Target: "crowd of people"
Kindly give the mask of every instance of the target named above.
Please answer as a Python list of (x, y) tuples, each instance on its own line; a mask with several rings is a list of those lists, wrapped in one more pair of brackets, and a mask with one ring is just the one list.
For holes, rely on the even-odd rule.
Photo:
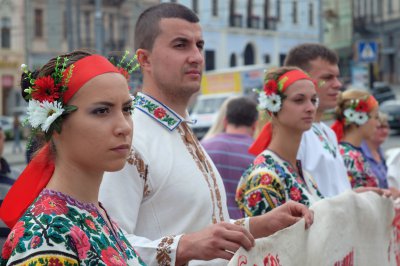
[[(35, 264), (60, 265), (225, 265), (239, 248), (252, 249), (256, 239), (268, 236), (305, 219), (305, 230), (313, 224), (313, 213), (309, 208), (314, 202), (336, 196), (348, 190), (357, 192), (372, 191), (385, 196), (399, 196), (398, 188), (387, 181), (387, 170), (380, 146), (388, 135), (387, 117), (379, 113), (379, 105), (371, 94), (357, 90), (340, 92), (338, 58), (334, 52), (319, 44), (302, 44), (289, 51), (284, 67), (268, 70), (263, 87), (257, 91), (258, 103), (247, 96), (231, 98), (223, 105), (218, 126), (200, 142), (190, 128), (191, 121), (187, 111), (191, 96), (199, 91), (204, 63), (202, 30), (197, 15), (185, 6), (173, 3), (163, 3), (150, 7), (140, 14), (135, 27), (135, 58), (125, 64), (114, 65), (107, 58), (84, 49), (60, 55), (52, 59), (38, 71), (30, 71), (24, 66), (21, 85), (28, 104), (28, 120), (31, 126), (36, 151), (23, 172), (9, 191), (0, 208), (0, 217), (11, 230), (1, 252), (1, 265)], [(129, 93), (127, 77), (133, 68), (136, 59), (143, 76), (142, 90), (133, 97)], [(332, 130), (322, 119), (324, 112), (335, 107), (336, 117)], [(256, 128), (266, 114), (268, 119), (259, 133)], [(8, 169), (2, 158), (0, 171), (7, 174)], [(0, 156), (2, 149), (2, 133), (0, 128)]]

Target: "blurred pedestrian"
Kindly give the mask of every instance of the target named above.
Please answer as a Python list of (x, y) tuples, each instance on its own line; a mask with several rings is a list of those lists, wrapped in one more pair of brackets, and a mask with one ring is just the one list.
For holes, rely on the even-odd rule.
[(335, 52), (323, 45), (314, 43), (305, 43), (294, 47), (290, 50), (285, 60), (285, 66), (295, 66), (300, 68), (307, 72), (316, 82), (318, 87), (317, 91), (319, 102), (315, 120), (310, 130), (307, 131), (303, 134), (297, 158), (302, 162), (303, 168), (309, 172), (315, 179), (321, 192), (324, 197), (330, 197), (335, 196), (351, 188), (347, 175), (347, 171), (339, 151), (335, 133), (322, 121), (323, 115), (326, 111), (336, 107), (337, 97), (342, 85), (339, 79), (339, 75), (338, 58)]
[(15, 153), (20, 153), (22, 152), (21, 139), (21, 135), (22, 131), (21, 127), (21, 123), (19, 119), (19, 117), (17, 113), (15, 113), (13, 119), (13, 142), (12, 151), (15, 155)]
[(253, 136), (257, 120), (258, 113), (257, 108), (257, 103), (249, 97), (242, 96), (240, 97), (233, 97), (226, 100), (227, 102), (225, 116), (222, 121), (216, 121), (216, 123), (222, 124), (224, 129), (223, 132), (219, 133), (212, 137), (201, 141), (201, 143), (207, 152), (217, 168), (222, 178), (225, 188), (227, 196), (227, 202), (230, 218), (237, 219), (242, 218), (243, 214), (239, 209), (235, 200), (237, 185), (241, 176), (256, 156), (249, 153), (248, 149), (254, 140)]
[(243, 175), (237, 188), (236, 201), (246, 216), (256, 216), (267, 212), (291, 200), (309, 206), (322, 198), (314, 181), (307, 171), (303, 170), (301, 161), (296, 158), (303, 132), (307, 131), (311, 127), (314, 120), (318, 104), (318, 99), (315, 84), (311, 78), (299, 68), (291, 67), (282, 67), (266, 73), (264, 89), (260, 91), (259, 102), (260, 109), (264, 109), (271, 115), (271, 122), (267, 123), (255, 142), (250, 149), (253, 154), (259, 154)]
[(378, 103), (374, 97), (367, 92), (358, 90), (348, 90), (340, 94), (335, 114), (336, 119), (331, 128), (335, 131), (339, 144), (339, 149), (346, 165), (348, 177), (353, 188), (362, 187), (378, 187), (378, 177), (373, 173), (369, 164), (363, 154), (361, 148), (362, 141), (373, 137), (379, 125)]
[(389, 188), (387, 178), (387, 167), (386, 162), (381, 145), (386, 141), (389, 135), (390, 129), (386, 114), (379, 112), (379, 124), (375, 133), (368, 138), (362, 141), (361, 148), (362, 152), (370, 166), (373, 173), (378, 179), (378, 184), (380, 188)]
[(312, 222), (312, 213), (303, 205), (293, 202), (289, 202), (265, 215), (231, 222), (227, 209), (225, 191), (222, 180), (215, 166), (188, 125), (192, 122), (187, 113), (188, 104), (192, 95), (200, 90), (202, 71), (204, 67), (204, 41), (201, 27), (196, 13), (181, 4), (166, 2), (148, 8), (139, 16), (135, 30), (135, 46), (143, 77), (143, 91), (136, 96), (133, 118), (136, 130), (131, 153), (124, 168), (119, 172), (105, 174), (100, 195), (102, 200), (110, 210), (113, 217), (119, 221), (134, 243), (135, 247), (147, 263), (153, 265), (183, 265), (187, 263), (201, 265), (225, 265), (239, 247), (250, 249), (254, 244), (254, 238), (267, 236), (296, 222), (304, 217), (307, 228)]
[(4, 200), (0, 210), (0, 217), (12, 228), (1, 254), (1, 260), (4, 265), (40, 264), (63, 265), (144, 265), (125, 237), (123, 232), (111, 219), (98, 200), (98, 193), (104, 171), (115, 171), (122, 168), (129, 153), (132, 136), (132, 102), (124, 70), (116, 67), (103, 57), (86, 51), (75, 51), (52, 59), (42, 67), (38, 75), (34, 76), (25, 66), (22, 78), (27, 78), (29, 86), (21, 88), (29, 94), (28, 119), (34, 132), (41, 132), (47, 141), (30, 162), (9, 192)]

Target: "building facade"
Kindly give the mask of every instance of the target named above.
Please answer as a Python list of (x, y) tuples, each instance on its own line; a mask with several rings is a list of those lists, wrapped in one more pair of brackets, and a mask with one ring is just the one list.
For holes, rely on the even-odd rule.
[(107, 55), (114, 51), (133, 51), (133, 43), (134, 27), (138, 14), (148, 6), (160, 2), (155, 0), (0, 0), (0, 21), (1, 25), (0, 48), (0, 76), (1, 80), (0, 95), (0, 115), (11, 115), (15, 112), (24, 111), (25, 103), (21, 96), (19, 86), (21, 70), (20, 66), (23, 62), (31, 69), (39, 68), (51, 58), (59, 54), (82, 48), (92, 49), (102, 54)]
[(319, 0), (225, 0), (198, 1), (194, 0), (178, 0), (161, 2), (176, 2), (186, 5), (198, 14), (203, 30), (205, 45), (206, 71), (244, 65), (263, 64), (268, 64), (276, 66), (282, 65), (285, 57), (290, 48), (300, 43), (307, 42), (318, 42), (320, 33), (319, 24)]

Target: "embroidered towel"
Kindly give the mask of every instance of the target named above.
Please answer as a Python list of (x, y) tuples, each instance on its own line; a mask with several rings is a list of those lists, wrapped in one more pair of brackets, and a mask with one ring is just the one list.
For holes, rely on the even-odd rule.
[(237, 251), (228, 265), (233, 266), (256, 265), (283, 266), (298, 265), (319, 266), (323, 265), (340, 266), (360, 265), (364, 266), (389, 265), (396, 265), (396, 256), (399, 261), (400, 223), (400, 215), (395, 217), (394, 203), (391, 199), (381, 197), (372, 192), (359, 194), (349, 191), (338, 196), (316, 202), (311, 208), (314, 212), (314, 223), (308, 230), (304, 229), (304, 219), (294, 225), (266, 238), (256, 239), (256, 246), (248, 252), (242, 248)]

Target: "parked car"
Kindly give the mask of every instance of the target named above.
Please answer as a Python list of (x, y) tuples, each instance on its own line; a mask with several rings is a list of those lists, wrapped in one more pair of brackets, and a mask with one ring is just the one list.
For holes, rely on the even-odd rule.
[(371, 89), (371, 93), (376, 99), (379, 103), (382, 103), (389, 100), (393, 100), (396, 99), (396, 96), (392, 89), (389, 85), (384, 82), (374, 82), (373, 86)]
[(191, 127), (194, 133), (199, 140), (201, 140), (215, 121), (218, 115), (219, 110), (222, 104), (228, 97), (238, 95), (234, 93), (224, 93), (220, 94), (199, 95), (197, 98), (191, 113), (190, 115), (191, 119), (196, 121)]
[(380, 110), (388, 115), (388, 122), (390, 126), (390, 128), (396, 130), (400, 130), (400, 100), (390, 100), (383, 102), (380, 106)]

